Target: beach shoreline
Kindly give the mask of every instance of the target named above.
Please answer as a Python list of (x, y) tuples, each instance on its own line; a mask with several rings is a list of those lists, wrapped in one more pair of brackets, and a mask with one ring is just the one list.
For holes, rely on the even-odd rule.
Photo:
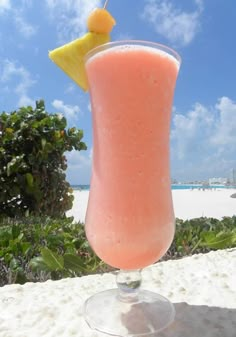
[[(236, 198), (231, 198), (232, 194), (236, 193), (236, 189), (231, 189), (217, 188), (215, 189), (200, 189), (172, 190), (172, 194), (175, 217), (184, 220), (203, 217), (210, 217), (218, 219), (222, 219), (224, 217), (231, 217), (236, 215)], [(74, 190), (73, 194), (74, 196), (73, 206), (71, 210), (67, 212), (67, 216), (73, 216), (75, 221), (84, 223), (89, 195), (89, 190)]]

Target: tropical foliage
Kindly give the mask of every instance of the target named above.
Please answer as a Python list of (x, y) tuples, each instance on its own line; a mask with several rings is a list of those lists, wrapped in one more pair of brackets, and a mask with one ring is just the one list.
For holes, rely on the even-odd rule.
[(19, 108), (21, 109), (8, 113), (3, 112), (0, 116), (0, 216), (15, 217), (19, 217), (29, 215), (59, 217), (64, 215), (66, 211), (72, 207), (73, 198), (69, 183), (66, 180), (65, 171), (67, 167), (65, 153), (66, 151), (79, 150), (86, 150), (86, 145), (81, 140), (83, 136), (83, 131), (75, 128), (66, 128), (67, 124), (66, 119), (59, 114), (50, 114), (45, 111), (44, 101), (38, 101), (34, 110), (31, 106)]
[(0, 285), (8, 283), (24, 283), (28, 281), (44, 281), (48, 279), (58, 279), (66, 277), (80, 276), (98, 269), (101, 264), (99, 260), (93, 253), (89, 246), (85, 236), (84, 226), (78, 223), (73, 224), (71, 218), (58, 219), (44, 218), (26, 218), (22, 221), (8, 220), (3, 221), (0, 226)]
[(177, 218), (176, 225), (176, 230), (175, 237), (169, 250), (164, 258), (164, 259), (175, 258), (200, 253), (205, 253), (211, 250), (224, 249), (234, 247), (236, 247), (236, 216), (231, 217), (225, 217), (221, 220), (213, 218), (198, 218), (184, 221)]
[[(0, 285), (15, 283), (24, 283), (28, 281), (44, 281), (48, 279), (59, 279), (65, 277), (72, 277), (85, 275), (91, 273), (109, 271), (111, 268), (98, 259), (89, 246), (85, 236), (84, 225), (79, 223), (73, 223), (71, 218), (58, 220), (49, 218), (26, 218), (21, 221), (11, 220), (7, 219), (0, 222)], [(176, 232), (174, 240), (169, 250), (163, 260), (178, 258), (196, 253), (205, 253), (215, 249), (222, 249), (236, 247), (236, 216), (232, 217), (226, 217), (222, 220), (210, 218), (202, 218), (185, 221), (177, 219), (176, 226)]]

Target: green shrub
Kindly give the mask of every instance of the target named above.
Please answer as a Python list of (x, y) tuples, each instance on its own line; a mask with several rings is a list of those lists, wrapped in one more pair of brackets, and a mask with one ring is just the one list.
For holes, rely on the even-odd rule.
[(231, 217), (225, 217), (221, 220), (213, 218), (198, 218), (184, 221), (179, 219), (176, 220), (176, 227), (175, 236), (171, 246), (167, 253), (163, 259), (176, 258), (184, 256), (189, 255), (200, 253), (205, 253), (215, 249), (224, 249), (234, 247), (236, 247), (236, 216)]
[(94, 271), (101, 267), (102, 269), (102, 264), (90, 248), (86, 239), (84, 230), (84, 226), (78, 223), (72, 223), (72, 218), (62, 219), (40, 218), (27, 218), (20, 221), (10, 220), (3, 221), (0, 225), (0, 285), (11, 283), (24, 283), (28, 281), (44, 281), (48, 279), (58, 279), (66, 277), (80, 276)]
[(45, 111), (45, 106), (43, 101), (37, 101), (35, 110), (29, 106), (10, 113), (3, 112), (0, 116), (0, 216), (19, 217), (29, 214), (57, 217), (63, 216), (72, 206), (73, 198), (69, 183), (66, 180), (65, 171), (67, 167), (65, 153), (66, 151), (77, 150), (86, 150), (86, 145), (81, 140), (83, 136), (83, 132), (75, 128), (70, 128), (66, 129), (66, 119), (58, 114), (50, 114)]
[[(0, 285), (15, 283), (20, 283), (42, 281), (49, 279), (60, 279), (64, 277), (72, 277), (85, 275), (89, 273), (111, 271), (113, 269), (105, 264), (94, 254), (89, 245), (86, 238), (83, 224), (72, 222), (72, 218), (65, 219), (37, 218), (27, 218), (20, 220), (22, 221), (10, 219), (0, 221)], [(210, 218), (201, 218), (184, 221), (179, 219), (176, 222), (176, 231), (174, 240), (169, 250), (162, 260), (175, 259), (195, 253), (205, 253), (215, 249), (223, 249), (236, 247), (236, 216), (232, 217), (226, 217), (221, 220)]]

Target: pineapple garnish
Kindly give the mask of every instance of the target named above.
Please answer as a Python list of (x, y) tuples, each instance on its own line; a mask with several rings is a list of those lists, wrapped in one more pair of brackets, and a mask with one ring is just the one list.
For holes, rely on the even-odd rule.
[(115, 24), (115, 20), (108, 11), (104, 8), (95, 8), (90, 14), (87, 20), (87, 27), (89, 32), (83, 36), (69, 43), (55, 49), (49, 52), (49, 58), (85, 91), (89, 90), (88, 89), (88, 85), (87, 78), (85, 70), (85, 56), (89, 51), (98, 46), (106, 43), (110, 41), (110, 33), (112, 29)]

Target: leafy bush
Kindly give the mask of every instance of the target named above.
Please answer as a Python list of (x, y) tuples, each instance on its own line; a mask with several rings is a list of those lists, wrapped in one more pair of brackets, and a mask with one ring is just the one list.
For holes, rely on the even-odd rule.
[[(28, 281), (44, 281), (48, 279), (59, 279), (65, 277), (71, 277), (80, 276), (91, 273), (109, 271), (114, 270), (99, 260), (90, 248), (86, 238), (83, 224), (77, 223), (72, 223), (72, 218), (58, 220), (49, 218), (27, 218), (20, 221), (12, 220), (5, 220), (0, 223), (0, 285), (15, 283), (24, 283)], [(226, 217), (222, 220), (210, 218), (201, 218), (184, 221), (177, 218), (176, 227), (176, 232), (174, 240), (169, 250), (162, 260), (173, 259), (179, 258), (196, 253), (206, 253), (213, 249), (222, 249), (236, 247), (236, 216), (232, 217)]]
[(102, 264), (92, 251), (89, 246), (85, 236), (84, 226), (78, 223), (74, 224), (71, 218), (66, 219), (36, 218), (26, 218), (21, 221), (7, 220), (3, 221), (0, 227), (0, 285), (11, 283), (24, 283), (28, 281), (44, 281), (48, 279), (59, 279), (65, 277), (81, 276), (87, 273), (91, 273), (99, 268), (102, 268)]
[(45, 111), (45, 106), (43, 101), (37, 101), (35, 110), (31, 106), (21, 108), (9, 114), (4, 112), (0, 116), (0, 216), (15, 217), (20, 217), (28, 214), (35, 215), (46, 215), (54, 217), (59, 217), (64, 215), (66, 211), (72, 207), (73, 198), (69, 183), (66, 180), (65, 171), (67, 167), (65, 153), (66, 151), (79, 150), (86, 150), (86, 145), (81, 140), (83, 136), (83, 132), (75, 128), (70, 128), (66, 129), (66, 119), (58, 114), (50, 114)]
[(184, 221), (177, 218), (175, 236), (171, 246), (167, 253), (163, 259), (165, 260), (171, 258), (178, 258), (183, 256), (195, 254), (200, 253), (205, 253), (215, 249), (224, 249), (234, 247), (236, 247), (236, 216), (231, 217), (225, 217), (221, 220), (216, 219), (212, 218), (198, 218)]

